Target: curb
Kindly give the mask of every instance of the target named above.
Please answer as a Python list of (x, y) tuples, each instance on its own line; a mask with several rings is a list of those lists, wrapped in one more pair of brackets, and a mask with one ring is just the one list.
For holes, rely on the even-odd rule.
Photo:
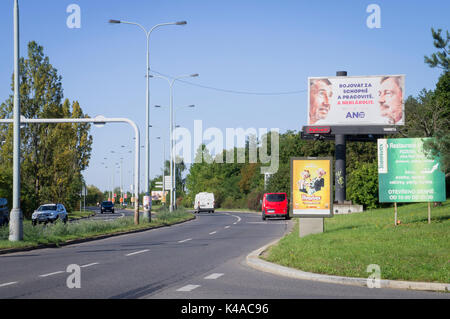
[(50, 248), (57, 248), (70, 245), (82, 243), (114, 237), (124, 235), (138, 233), (160, 228), (168, 227), (190, 221), (195, 220), (196, 216), (193, 217), (193, 218), (168, 225), (163, 225), (140, 229), (137, 230), (127, 231), (110, 234), (99, 235), (87, 238), (68, 240), (64, 242), (56, 244), (56, 243), (45, 244), (41, 244), (36, 246), (30, 247), (16, 248), (6, 249), (0, 250), (0, 255), (3, 255), (12, 253), (30, 251), (39, 249)]
[[(265, 252), (269, 247), (278, 243), (281, 238), (280, 238), (250, 253), (246, 258), (247, 265), (257, 270), (291, 278), (321, 282), (326, 283), (340, 284), (357, 286), (371, 288), (368, 283), (373, 281), (365, 278), (345, 277), (329, 275), (325, 275), (307, 272), (283, 266), (262, 260), (259, 256)], [(450, 292), (450, 283), (438, 283), (416, 282), (389, 280), (379, 280), (379, 288), (404, 289), (414, 290)]]

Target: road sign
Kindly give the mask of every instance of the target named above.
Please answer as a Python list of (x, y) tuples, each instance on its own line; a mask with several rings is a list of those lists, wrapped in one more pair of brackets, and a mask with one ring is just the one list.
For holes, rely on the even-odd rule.
[(445, 175), (441, 168), (439, 158), (429, 158), (426, 154), (423, 148), (423, 142), (428, 139), (422, 138), (401, 138), (397, 139), (378, 139), (378, 166), (379, 188), (379, 202), (440, 202), (445, 201), (446, 197), (445, 188)]
[(172, 188), (171, 184), (172, 186), (171, 176), (165, 176), (165, 189), (167, 190), (171, 190)]

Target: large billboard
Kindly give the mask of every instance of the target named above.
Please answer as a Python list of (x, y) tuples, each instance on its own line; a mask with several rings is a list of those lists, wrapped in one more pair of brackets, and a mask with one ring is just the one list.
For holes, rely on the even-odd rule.
[(423, 148), (423, 140), (427, 140), (420, 138), (401, 138), (397, 139), (378, 139), (378, 165), (379, 187), (379, 202), (441, 202), (446, 200), (445, 173), (441, 170), (439, 158), (428, 158)]
[(332, 194), (332, 158), (291, 158), (291, 204), (293, 217), (333, 217), (332, 205), (333, 203)]
[(382, 76), (316, 77), (308, 77), (308, 126), (331, 126), (338, 125), (353, 126), (382, 125), (404, 125), (405, 118), (404, 109), (405, 87), (405, 75), (380, 75)]

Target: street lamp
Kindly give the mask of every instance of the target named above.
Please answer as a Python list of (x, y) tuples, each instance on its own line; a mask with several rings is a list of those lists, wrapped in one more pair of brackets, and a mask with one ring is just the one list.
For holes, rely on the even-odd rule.
[[(170, 78), (160, 75), (150, 75), (150, 77), (155, 78), (160, 78), (165, 80), (168, 82), (170, 89), (170, 163), (171, 185), (170, 210), (172, 213), (174, 205), (174, 196), (176, 196), (176, 192), (174, 172), (174, 168), (175, 164), (174, 165), (173, 150), (173, 127), (174, 123), (173, 116), (173, 86), (175, 81), (184, 78), (193, 77), (197, 77), (200, 75), (196, 73), (196, 74), (185, 75), (181, 75), (174, 78)], [(175, 202), (176, 204), (176, 197)]]
[[(145, 127), (146, 135), (146, 140), (145, 144), (146, 146), (145, 181), (145, 190), (146, 196), (149, 196), (150, 165), (150, 141), (149, 130), (150, 112), (149, 108), (150, 98), (149, 74), (150, 70), (150, 48), (149, 44), (150, 36), (153, 30), (157, 28), (162, 26), (175, 25), (185, 25), (188, 23), (186, 21), (182, 21), (165, 23), (158, 24), (154, 26), (148, 31), (140, 24), (133, 22), (112, 19), (108, 21), (111, 24), (128, 24), (137, 26), (145, 32), (147, 41), (147, 56), (146, 79), (146, 129)], [(149, 206), (144, 205), (144, 218), (148, 218), (149, 222), (151, 221), (151, 214)]]

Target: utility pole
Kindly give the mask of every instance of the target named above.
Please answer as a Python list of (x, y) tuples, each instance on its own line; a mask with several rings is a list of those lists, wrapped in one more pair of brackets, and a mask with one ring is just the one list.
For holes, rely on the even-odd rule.
[(20, 56), (19, 37), (19, 9), (18, 0), (14, 0), (14, 99), (13, 114), (14, 118), (13, 137), (14, 138), (13, 145), (13, 207), (10, 213), (9, 238), (10, 241), (19, 241), (23, 240), (23, 214), (20, 205), (20, 127), (20, 93), (19, 91), (20, 87), (19, 60)]

